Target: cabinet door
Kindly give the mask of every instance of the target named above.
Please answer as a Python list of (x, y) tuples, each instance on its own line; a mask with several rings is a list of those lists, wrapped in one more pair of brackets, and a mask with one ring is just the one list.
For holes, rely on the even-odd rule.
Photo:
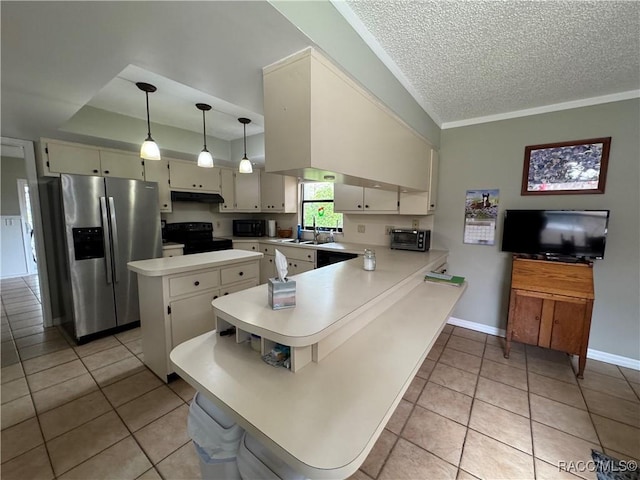
[(260, 196), (260, 172), (258, 171), (248, 174), (241, 174), (239, 173), (235, 175), (235, 186), (236, 210), (241, 211), (246, 211), (259, 212), (261, 203)]
[(284, 187), (283, 176), (269, 173), (263, 173), (261, 177), (261, 207), (263, 212), (284, 211)]
[(581, 347), (587, 309), (587, 301), (582, 299), (577, 299), (574, 301), (555, 301), (553, 316), (553, 322), (550, 347), (555, 350), (563, 351), (572, 354), (581, 355)]
[(428, 211), (431, 212), (435, 211), (437, 204), (438, 181), (439, 159), (439, 154), (437, 150), (433, 149), (431, 151), (430, 181), (429, 196)]
[(510, 308), (508, 331), (512, 336), (512, 340), (537, 346), (540, 329), (543, 303), (543, 298), (533, 297), (517, 292), (512, 292), (512, 296)]
[(266, 284), (269, 278), (273, 278), (277, 275), (275, 265), (275, 255), (264, 255), (260, 262), (260, 284)]
[(138, 180), (144, 180), (144, 169), (142, 160), (138, 154), (125, 152), (117, 152), (100, 150), (101, 176), (110, 177), (126, 178)]
[(170, 171), (170, 186), (174, 190), (198, 191), (220, 193), (220, 168), (208, 168), (198, 167), (196, 163), (188, 161), (169, 159)]
[(364, 188), (364, 212), (371, 211), (398, 212), (398, 192), (396, 191), (383, 190), (372, 188)]
[(224, 203), (219, 204), (219, 212), (228, 212), (235, 211), (235, 177), (236, 173), (231, 169), (221, 168), (220, 173), (221, 195), (224, 199)]
[(314, 269), (314, 263), (312, 262), (297, 260), (292, 260), (290, 263), (290, 268), (294, 271), (290, 271), (290, 275), (294, 275), (306, 272)]
[(426, 215), (430, 213), (429, 200), (430, 202), (430, 194), (426, 191), (418, 191), (414, 192), (400, 192), (399, 197), (399, 215)]
[(215, 328), (214, 315), (211, 303), (213, 299), (217, 298), (219, 294), (218, 290), (210, 291), (188, 298), (171, 302), (171, 332), (172, 348), (185, 341), (212, 330)]
[(47, 163), (50, 173), (62, 173), (88, 175), (101, 175), (100, 170), (100, 153), (98, 149), (94, 149), (72, 145), (53, 143), (49, 142), (47, 146), (48, 159)]
[(146, 160), (144, 165), (145, 181), (158, 182), (159, 203), (161, 213), (162, 212), (171, 212), (172, 210), (170, 186), (169, 185), (169, 162), (165, 158), (159, 161)]
[(364, 191), (363, 187), (341, 184), (334, 184), (334, 210), (338, 212), (362, 212), (364, 209)]

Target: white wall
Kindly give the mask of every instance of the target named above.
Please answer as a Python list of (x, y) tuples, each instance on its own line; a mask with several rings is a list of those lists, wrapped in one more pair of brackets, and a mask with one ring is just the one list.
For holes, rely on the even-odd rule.
[(0, 160), (0, 181), (1, 179), (0, 192), (1, 196), (0, 203), (0, 213), (3, 215), (20, 215), (20, 210), (17, 183), (17, 179), (21, 178), (26, 180), (27, 176), (25, 162), (24, 158), (7, 157), (3, 156)]
[[(509, 254), (500, 251), (502, 219), (498, 223), (496, 246), (463, 245), (464, 199), (466, 190), (498, 188), (500, 192), (499, 212), (501, 217), (505, 209), (609, 209), (611, 213), (605, 258), (595, 262), (595, 300), (589, 348), (633, 359), (640, 360), (640, 182), (640, 145), (638, 139), (640, 128), (640, 99), (625, 101), (453, 129), (443, 130), (441, 140), (438, 210), (435, 225), (435, 243), (451, 250), (449, 261), (452, 273), (467, 276), (469, 288), (453, 313), (455, 317), (502, 329), (506, 327), (511, 258)], [(605, 195), (566, 195), (520, 196), (524, 146), (612, 136)]]

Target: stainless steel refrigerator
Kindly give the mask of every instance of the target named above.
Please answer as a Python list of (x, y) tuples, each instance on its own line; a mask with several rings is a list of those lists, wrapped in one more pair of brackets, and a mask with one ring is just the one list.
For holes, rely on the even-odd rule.
[(126, 266), (129, 261), (162, 257), (162, 245), (157, 183), (117, 178), (63, 174), (51, 184), (55, 190), (50, 197), (56, 204), (53, 221), (58, 224), (57, 249), (62, 260), (58, 273), (61, 300), (65, 310), (62, 323), (78, 343), (93, 337), (100, 332), (110, 331), (140, 321), (136, 274), (129, 271)]

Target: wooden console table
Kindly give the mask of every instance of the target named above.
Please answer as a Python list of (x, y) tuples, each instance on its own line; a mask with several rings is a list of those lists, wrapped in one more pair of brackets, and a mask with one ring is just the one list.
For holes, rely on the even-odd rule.
[(549, 348), (579, 356), (579, 365), (578, 378), (583, 378), (589, 337), (594, 295), (593, 262), (571, 263), (524, 258), (514, 255), (513, 259), (511, 288), (506, 340), (505, 359), (509, 356), (512, 341)]

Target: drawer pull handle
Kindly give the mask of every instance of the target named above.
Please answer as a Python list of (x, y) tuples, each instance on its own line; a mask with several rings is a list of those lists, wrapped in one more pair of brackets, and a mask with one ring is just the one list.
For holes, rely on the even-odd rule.
[(196, 187), (196, 184), (191, 185), (194, 187)]
[(95, 169), (94, 168), (93, 173), (98, 173), (98, 171), (99, 170)]
[(225, 296), (229, 294), (229, 292), (225, 292), (223, 295)]
[(239, 273), (239, 276), (243, 276), (243, 272), (241, 270)]
[(213, 300), (217, 299), (218, 297), (218, 295), (215, 295), (213, 298)]
[(195, 281), (194, 284), (195, 286), (199, 286), (200, 282), (199, 281)]
[(109, 174), (110, 173), (109, 170), (105, 170), (104, 172), (105, 174)]
[(540, 318), (541, 317), (537, 316), (535, 318), (536, 321), (540, 320)]

